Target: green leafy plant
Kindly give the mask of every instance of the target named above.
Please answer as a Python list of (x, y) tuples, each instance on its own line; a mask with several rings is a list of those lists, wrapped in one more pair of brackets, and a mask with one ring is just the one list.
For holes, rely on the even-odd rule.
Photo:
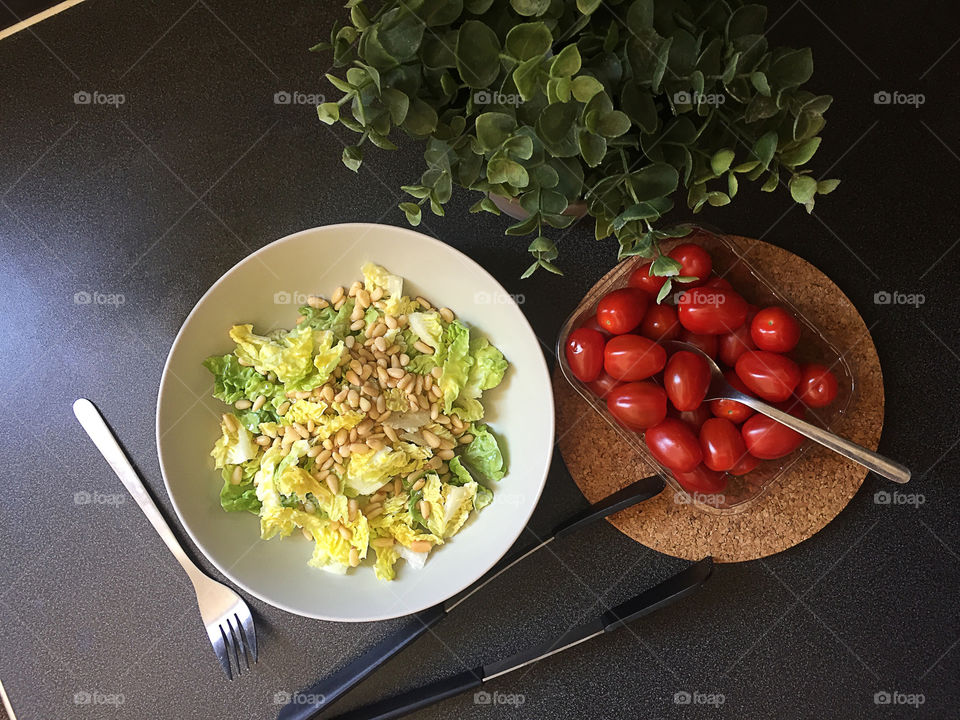
[(333, 27), (330, 42), (317, 45), (315, 51), (332, 51), (335, 67), (347, 68), (343, 76), (326, 75), (343, 96), (317, 108), (321, 121), (341, 124), (361, 136), (342, 152), (344, 165), (358, 172), (367, 142), (386, 150), (397, 149), (390, 136), (395, 128), (426, 143), (426, 167), (417, 184), (402, 187), (413, 199), (399, 205), (412, 225), (420, 224), (424, 205), (440, 216), (455, 184), (484, 194), (471, 210), (500, 214), (489, 194), (516, 200), (529, 217), (506, 228), (507, 235), (536, 234), (528, 249), (536, 259), (524, 276), (541, 267), (558, 274), (556, 243), (544, 235), (544, 227), (565, 228), (577, 219), (563, 211), (581, 201), (594, 220), (596, 238), (617, 237), (620, 257), (635, 255), (656, 258), (653, 273), (676, 277), (680, 265), (659, 252), (659, 239), (686, 234), (687, 228), (659, 226), (682, 191), (691, 210), (731, 203), (742, 181), (763, 179), (762, 191), (773, 191), (781, 184), (810, 212), (816, 197), (833, 191), (839, 180), (817, 180), (805, 167), (817, 151), (831, 97), (800, 90), (814, 70), (810, 49), (770, 48), (764, 32), (767, 11), (763, 5), (701, 0), (386, 0), (374, 8), (364, 0), (349, 0), (350, 25)]

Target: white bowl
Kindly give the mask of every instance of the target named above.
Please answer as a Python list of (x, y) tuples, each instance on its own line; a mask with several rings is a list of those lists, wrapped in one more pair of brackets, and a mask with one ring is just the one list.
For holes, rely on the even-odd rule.
[[(481, 577), (512, 545), (525, 526), (541, 495), (552, 454), (554, 431), (554, 406), (548, 370), (537, 338), (515, 302), (492, 276), (465, 255), (441, 242), (411, 230), (384, 225), (355, 223), (326, 226), (296, 233), (265, 246), (233, 267), (206, 292), (186, 319), (171, 348), (160, 383), (156, 427), (159, 461), (167, 491), (183, 526), (198, 547), (221, 572), (241, 588), (272, 605), (299, 615), (335, 621), (375, 621), (417, 612), (445, 600)], [(394, 582), (377, 581), (371, 568), (362, 566), (341, 577), (307, 566), (313, 544), (300, 535), (260, 541), (258, 518), (249, 513), (224, 513), (219, 504), (220, 476), (208, 454), (219, 434), (218, 419), (226, 407), (212, 396), (212, 375), (200, 365), (206, 357), (231, 351), (234, 346), (227, 333), (232, 324), (252, 322), (258, 332), (294, 326), (298, 307), (311, 292), (329, 296), (335, 288), (361, 278), (360, 266), (370, 260), (405, 278), (405, 294), (424, 297), (453, 309), (461, 319), (498, 346), (511, 364), (502, 384), (484, 396), (485, 419), (502, 439), (509, 472), (494, 488), (494, 501), (474, 517), (450, 542), (434, 551), (423, 569), (415, 570), (400, 562)]]

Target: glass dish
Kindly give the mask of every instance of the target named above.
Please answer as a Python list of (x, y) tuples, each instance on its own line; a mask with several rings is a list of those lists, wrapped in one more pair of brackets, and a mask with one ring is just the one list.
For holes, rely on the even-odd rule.
[[(610, 291), (625, 286), (632, 270), (650, 260), (635, 256), (624, 261), (589, 291), (563, 325), (557, 343), (557, 357), (564, 378), (646, 463), (655, 468), (675, 494), (678, 502), (689, 503), (703, 512), (725, 514), (741, 512), (762, 496), (775, 481), (798, 462), (814, 443), (808, 439), (797, 449), (783, 458), (761, 461), (757, 468), (742, 476), (728, 476), (727, 486), (722, 494), (708, 495), (689, 493), (680, 486), (667, 469), (655, 461), (646, 447), (641, 433), (625, 428), (610, 413), (604, 400), (598, 397), (571, 372), (563, 347), (569, 334), (595, 313), (598, 301)], [(838, 384), (838, 395), (830, 406), (805, 413), (807, 420), (829, 429), (847, 410), (855, 391), (854, 376), (849, 363), (825, 333), (797, 309), (788, 294), (774, 287), (748, 259), (732, 237), (696, 225), (687, 237), (661, 241), (661, 247), (665, 254), (678, 244), (695, 242), (710, 253), (715, 274), (725, 277), (748, 302), (758, 306), (779, 305), (791, 311), (801, 324), (801, 340), (790, 356), (800, 363), (816, 362), (827, 366), (835, 374)], [(663, 302), (673, 302), (672, 293)]]

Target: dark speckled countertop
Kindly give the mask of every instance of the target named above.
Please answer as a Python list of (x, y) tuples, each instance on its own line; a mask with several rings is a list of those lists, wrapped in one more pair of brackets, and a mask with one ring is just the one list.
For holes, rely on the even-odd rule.
[[(332, 222), (378, 221), (402, 225), (398, 187), (418, 174), (419, 147), (371, 157), (357, 176), (339, 163), (346, 134), (319, 124), (311, 105), (274, 104), (275, 92), (327, 93), (324, 59), (306, 52), (344, 11), (338, 2), (187, 0), (149, 1), (90, 0), (0, 42), (0, 306), (0, 374), (4, 379), (0, 526), (0, 677), (17, 718), (275, 718), (277, 693), (295, 692), (388, 632), (395, 624), (339, 625), (295, 617), (252, 599), (262, 650), (257, 670), (236, 683), (225, 681), (202, 631), (189, 583), (133, 502), (76, 504), (75, 492), (123, 498), (123, 489), (72, 418), (71, 402), (89, 396), (103, 409), (188, 551), (210, 570), (181, 530), (163, 490), (154, 444), (155, 391), (169, 345), (187, 313), (210, 284), (249, 252), (292, 231)], [(760, 718), (955, 717), (960, 699), (960, 528), (955, 497), (959, 452), (960, 305), (954, 283), (960, 264), (960, 97), (955, 90), (960, 54), (950, 3), (774, 2), (770, 8), (775, 43), (813, 46), (818, 69), (810, 86), (836, 96), (816, 166), (845, 181), (810, 217), (786, 198), (746, 189), (731, 207), (704, 213), (708, 223), (780, 244), (822, 268), (858, 306), (873, 334), (884, 370), (888, 412), (880, 450), (914, 469), (913, 504), (876, 505), (873, 493), (887, 486), (873, 476), (831, 526), (796, 548), (766, 560), (719, 567), (706, 592), (622, 631), (493, 682), (488, 690), (523, 695), (522, 705), (477, 705), (468, 694), (421, 712), (423, 718), (651, 717)], [(482, 662), (547, 638), (599, 602), (616, 603), (684, 566), (601, 525), (488, 587), (341, 703), (343, 708)], [(568, 276), (517, 279), (528, 263), (524, 243), (502, 237), (505, 220), (466, 213), (473, 199), (458, 192), (443, 218), (430, 217), (424, 230), (463, 250), (524, 298), (523, 311), (548, 346), (579, 297), (614, 261), (614, 249), (581, 224), (564, 237), (560, 260)], [(531, 526), (538, 534), (586, 504), (558, 458)], [(921, 107), (873, 104), (875, 91), (924, 93)], [(920, 307), (875, 303), (883, 291), (923, 294)], [(77, 92), (124, 96), (121, 106), (74, 104)], [(876, 693), (899, 693), (889, 707), (875, 704)], [(77, 293), (124, 301), (76, 303)], [(674, 702), (685, 691), (714, 704)]]

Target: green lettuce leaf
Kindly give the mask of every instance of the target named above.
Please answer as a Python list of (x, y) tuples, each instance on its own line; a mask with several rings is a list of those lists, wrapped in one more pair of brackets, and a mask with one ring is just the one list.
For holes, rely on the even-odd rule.
[(501, 352), (484, 338), (476, 337), (470, 340), (470, 351), (473, 361), (468, 378), (454, 404), (453, 411), (465, 421), (474, 422), (482, 419), (484, 412), (480, 399), (483, 391), (498, 386), (502, 380), (508, 364)]
[(474, 361), (470, 354), (469, 330), (461, 323), (455, 320), (447, 326), (443, 333), (442, 364), (442, 373), (438, 383), (443, 392), (444, 412), (449, 413), (452, 409), (454, 403), (468, 379), (471, 367)]
[(236, 430), (225, 420), (221, 420), (221, 436), (216, 442), (210, 454), (215, 459), (215, 466), (219, 469), (231, 465), (240, 465), (258, 456), (259, 447), (254, 442), (254, 438), (250, 431), (242, 425), (235, 415), (230, 414), (233, 419), (232, 425), (236, 425)]
[(231, 482), (236, 465), (227, 465), (221, 471), (223, 486), (220, 492), (220, 503), (223, 509), (228, 512), (247, 511), (257, 515), (262, 505), (256, 495), (256, 489), (253, 483), (253, 479), (259, 467), (259, 463), (254, 459), (242, 465), (242, 478), (240, 483), (235, 485)]
[(301, 322), (301, 326), (307, 326), (320, 331), (331, 331), (337, 340), (344, 340), (351, 332), (349, 328), (351, 323), (350, 318), (354, 308), (355, 299), (348, 298), (337, 312), (331, 305), (321, 309), (316, 309), (307, 305), (300, 307), (299, 312), (305, 319)]
[(430, 450), (411, 443), (399, 442), (392, 449), (387, 447), (377, 451), (351, 455), (346, 465), (343, 478), (348, 488), (361, 495), (368, 495), (373, 493), (389, 480), (398, 475), (404, 475), (419, 469), (430, 455)]
[(282, 385), (270, 382), (265, 376), (252, 367), (240, 365), (238, 358), (232, 354), (220, 356), (211, 356), (202, 363), (214, 376), (214, 396), (228, 404), (232, 404), (244, 398), (254, 402), (261, 394), (269, 398), (284, 397), (285, 393)]
[(416, 312), (408, 315), (409, 328), (416, 337), (418, 339), (438, 351), (442, 344), (443, 328), (441, 317), (438, 312), (431, 311), (429, 312)]
[(469, 468), (473, 475), (477, 475), (488, 480), (500, 480), (505, 475), (503, 456), (495, 437), (484, 424), (474, 423), (471, 427), (471, 434), (475, 437), (461, 452), (460, 457), (465, 466)]

